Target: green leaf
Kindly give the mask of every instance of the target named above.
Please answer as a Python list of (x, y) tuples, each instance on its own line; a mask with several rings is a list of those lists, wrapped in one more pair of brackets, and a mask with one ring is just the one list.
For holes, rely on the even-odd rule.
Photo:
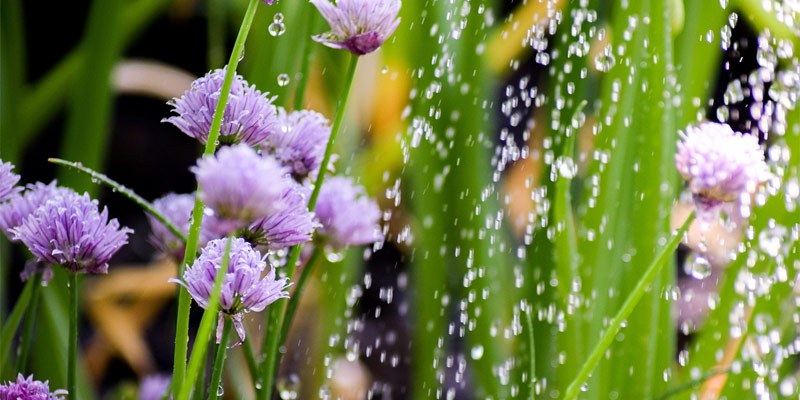
[[(113, 98), (111, 86), (111, 72), (121, 52), (122, 46), (122, 37), (121, 20), (123, 9), (121, 0), (95, 0), (92, 4), (83, 42), (84, 56), (80, 63), (79, 71), (72, 86), (65, 134), (62, 138), (62, 158), (80, 162), (90, 169), (102, 171), (105, 160), (106, 149), (110, 136), (110, 122)], [(62, 168), (58, 175), (60, 184), (73, 188), (80, 192), (96, 193), (96, 187), (88, 183), (77, 174)]]

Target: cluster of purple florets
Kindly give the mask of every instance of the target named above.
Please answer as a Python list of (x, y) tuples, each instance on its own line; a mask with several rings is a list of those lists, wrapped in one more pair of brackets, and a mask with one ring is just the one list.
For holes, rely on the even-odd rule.
[[(258, 90), (235, 73), (222, 117), (216, 154), (202, 157), (192, 169), (200, 191), (190, 194), (168, 194), (153, 202), (153, 209), (172, 225), (170, 229), (152, 215), (148, 216), (152, 230), (151, 240), (164, 255), (179, 260), (187, 245), (175, 230), (188, 237), (197, 200), (206, 206), (195, 218), (202, 217), (197, 245), (201, 248), (200, 256), (187, 266), (182, 277), (171, 281), (182, 284), (201, 307), (208, 307), (217, 274), (227, 264), (220, 294), (220, 319), (229, 317), (242, 341), (245, 335), (242, 320), (244, 313), (261, 311), (278, 299), (288, 297), (288, 279), (279, 277), (268, 262), (268, 255), (305, 242), (340, 250), (346, 247), (383, 241), (380, 209), (351, 178), (331, 177), (319, 188), (316, 211), (310, 202), (314, 181), (331, 170), (325, 154), (331, 131), (330, 123), (322, 114), (309, 110), (288, 111), (273, 105), (275, 98)], [(71, 273), (107, 274), (110, 259), (127, 242), (132, 230), (123, 226), (87, 194), (81, 194), (52, 182), (19, 186), (20, 177), (13, 172), (13, 164), (0, 162), (0, 230), (13, 242), (24, 244), (34, 257), (22, 272), (23, 280), (39, 272), (47, 279), (52, 274), (51, 267), (58, 264)], [(361, 55), (374, 51), (397, 29), (400, 0), (339, 0), (335, 5), (326, 0), (311, 0), (331, 26), (330, 32), (313, 37), (320, 43)], [(215, 110), (221, 97), (227, 69), (217, 69), (194, 81), (184, 95), (170, 101), (174, 115), (164, 120), (203, 144), (208, 142)], [(59, 399), (67, 394), (62, 390), (50, 392), (48, 383), (18, 375), (17, 380), (0, 385), (0, 399)], [(158, 398), (166, 392), (169, 378), (157, 377), (142, 383), (140, 399)]]
[(741, 204), (739, 209), (749, 209), (750, 199), (758, 187), (772, 176), (765, 161), (763, 152), (756, 136), (733, 131), (727, 124), (704, 122), (694, 126), (688, 126), (684, 132), (679, 133), (681, 140), (677, 144), (675, 160), (677, 170), (688, 183), (688, 189), (692, 193), (698, 216), (705, 227), (716, 218), (721, 208), (727, 203)]
[[(227, 108), (224, 115), (221, 146), (215, 154), (200, 158), (192, 169), (200, 189), (197, 195), (207, 208), (203, 214), (200, 239), (202, 249), (200, 257), (188, 266), (181, 280), (174, 280), (185, 286), (198, 304), (205, 308), (211, 295), (217, 270), (221, 269), (227, 235), (232, 237), (229, 268), (222, 286), (219, 317), (229, 316), (243, 339), (241, 320), (243, 313), (261, 310), (279, 298), (287, 297), (288, 280), (276, 278), (276, 271), (267, 264), (267, 254), (312, 241), (317, 245), (337, 249), (383, 241), (381, 213), (376, 203), (365, 195), (365, 190), (348, 178), (332, 177), (325, 180), (321, 188), (316, 209), (312, 211), (309, 206), (314, 180), (324, 171), (320, 171), (331, 130), (330, 122), (319, 113), (309, 110), (289, 111), (275, 108), (267, 95), (251, 89), (241, 76), (236, 76), (231, 96), (240, 104), (256, 105), (256, 112), (265, 118), (242, 118), (249, 113), (247, 108)], [(205, 143), (225, 70), (216, 70), (199, 79), (184, 96), (170, 101), (177, 115), (167, 120), (189, 135)], [(169, 194), (153, 203), (155, 208), (187, 235), (195, 196)], [(184, 244), (155, 218), (151, 218), (154, 242), (166, 254), (180, 259)], [(239, 135), (235, 132), (259, 132), (258, 135)], [(235, 130), (224, 130), (234, 122), (238, 123)]]
[(63, 400), (68, 394), (66, 390), (61, 389), (51, 392), (49, 386), (49, 382), (34, 380), (32, 375), (26, 378), (22, 374), (18, 374), (15, 381), (9, 381), (4, 384), (0, 384), (0, 399), (5, 400)]
[[(338, 247), (371, 243), (383, 240), (379, 222), (381, 215), (375, 202), (364, 196), (364, 190), (348, 179), (344, 185), (336, 178), (328, 179), (321, 189), (317, 213), (309, 211), (308, 203), (312, 189), (312, 179), (318, 175), (331, 128), (327, 118), (309, 109), (291, 112), (277, 108), (268, 118), (250, 121), (267, 127), (257, 143), (244, 138), (235, 139), (229, 145), (223, 146), (212, 156), (202, 157), (192, 169), (201, 189), (198, 195), (208, 208), (203, 216), (201, 244), (231, 233), (246, 240), (260, 251), (276, 251), (314, 239), (316, 233), (319, 240)], [(178, 115), (166, 120), (204, 143), (208, 134), (205, 123), (210, 119), (221, 84), (209, 84), (222, 81), (225, 70), (216, 70), (199, 79), (185, 95), (170, 102)], [(168, 194), (153, 204), (175, 225), (187, 233), (193, 205), (193, 195)], [(154, 241), (167, 254), (180, 255), (183, 244), (156, 219), (151, 218)], [(236, 100), (248, 104), (271, 103), (266, 94), (242, 89), (231, 93), (243, 97)], [(248, 88), (247, 82), (237, 75), (234, 87)], [(246, 123), (237, 129), (253, 130)], [(194, 130), (188, 127), (203, 127)]]
[(69, 188), (59, 187), (55, 181), (48, 184), (39, 182), (28, 185), (24, 188), (15, 186), (20, 177), (11, 172), (11, 163), (0, 164), (0, 193), (6, 194), (0, 201), (0, 228), (11, 241), (23, 243), (35, 258), (23, 272), (23, 279), (35, 272), (42, 272), (49, 276), (49, 266), (59, 265), (74, 273), (107, 273), (109, 259), (127, 242), (128, 236), (133, 230), (121, 226), (116, 219), (110, 219), (106, 208), (100, 209), (98, 202), (90, 198), (88, 194), (79, 194)]

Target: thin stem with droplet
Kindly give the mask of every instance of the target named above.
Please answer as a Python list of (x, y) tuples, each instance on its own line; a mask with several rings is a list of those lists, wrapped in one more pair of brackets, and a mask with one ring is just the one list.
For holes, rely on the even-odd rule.
[(226, 354), (227, 345), (233, 325), (233, 323), (226, 318), (223, 318), (220, 322), (224, 325), (220, 342), (217, 346), (210, 382), (208, 389), (208, 398), (215, 400), (221, 396), (220, 389), (222, 372)]
[(634, 309), (638, 302), (645, 293), (648, 287), (653, 281), (662, 267), (677, 248), (690, 224), (694, 219), (695, 214), (692, 212), (681, 227), (675, 232), (669, 241), (656, 256), (625, 301), (620, 309), (611, 321), (605, 331), (576, 376), (567, 388), (564, 400), (571, 400), (576, 399), (583, 385), (617, 335), (622, 325)]
[(153, 205), (130, 189), (103, 174), (93, 170), (78, 163), (57, 158), (49, 158), (48, 162), (73, 168), (84, 173), (89, 175), (92, 181), (102, 183), (106, 185), (116, 192), (120, 193), (134, 202), (144, 209), (144, 211), (156, 218), (160, 222), (165, 226), (180, 240), (185, 244), (187, 240), (186, 235), (182, 232), (163, 215), (156, 210)]
[[(271, 398), (272, 386), (280, 359), (278, 351), (281, 342), (281, 333), (284, 329), (287, 306), (287, 302), (275, 302), (270, 308), (269, 312), (270, 324), (273, 328), (267, 330), (262, 351), (266, 354), (265, 363), (262, 367), (263, 386), (260, 399), (267, 400)], [(349, 53), (349, 63), (342, 94), (339, 100), (335, 118), (323, 158), (319, 168), (319, 172), (308, 204), (309, 211), (313, 211), (327, 171), (336, 138), (341, 128), (351, 87), (354, 80), (358, 60), (358, 56)], [(286, 275), (291, 280), (297, 265), (302, 248), (302, 243), (292, 247), (286, 265)]]

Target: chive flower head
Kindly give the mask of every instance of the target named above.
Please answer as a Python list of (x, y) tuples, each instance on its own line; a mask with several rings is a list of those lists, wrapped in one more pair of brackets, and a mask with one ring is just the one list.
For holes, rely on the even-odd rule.
[(333, 177), (328, 179), (323, 183), (315, 209), (315, 213), (321, 225), (318, 231), (327, 244), (339, 249), (349, 246), (373, 243), (383, 240), (383, 236), (379, 222), (382, 214), (375, 201), (366, 196), (363, 187), (354, 184), (352, 179), (344, 177)]
[[(268, 267), (265, 258), (246, 241), (241, 238), (231, 238), (228, 269), (222, 284), (220, 300), (220, 322), (224, 316), (230, 317), (241, 340), (237, 345), (246, 338), (242, 322), (243, 314), (251, 311), (256, 312), (264, 310), (268, 305), (281, 298), (286, 298), (290, 295), (285, 290), (288, 286), (288, 278), (276, 279), (275, 270), (271, 269), (262, 278), (262, 273)], [(169, 280), (185, 286), (192, 298), (203, 308), (207, 308), (209, 299), (213, 290), (216, 276), (222, 265), (228, 238), (211, 240), (202, 250), (201, 254), (185, 272), (182, 280), (174, 279)], [(219, 322), (217, 336), (218, 343), (221, 338), (222, 323)]]
[(329, 47), (347, 50), (357, 55), (363, 55), (377, 50), (394, 32), (401, 21), (397, 16), (401, 7), (401, 0), (338, 0), (335, 5), (328, 0), (310, 0), (317, 8), (330, 25), (331, 30), (324, 34), (314, 36), (313, 39)]
[(48, 200), (24, 220), (20, 226), (11, 229), (14, 239), (22, 242), (38, 260), (53, 265), (63, 265), (67, 270), (77, 273), (107, 273), (109, 259), (127, 242), (128, 235), (134, 231), (126, 227), (121, 227), (116, 219), (109, 220), (107, 208), (99, 209), (97, 201), (90, 198), (88, 194), (80, 195), (72, 191), (67, 191)]
[(34, 380), (32, 375), (25, 377), (21, 374), (17, 374), (16, 381), (9, 381), (5, 384), (0, 384), (0, 399), (5, 400), (63, 400), (68, 393), (66, 390), (60, 389), (50, 393), (49, 382)]
[[(274, 100), (258, 90), (238, 74), (234, 76), (223, 117), (219, 137), (220, 142), (224, 144), (243, 143), (255, 146), (263, 142), (269, 135), (277, 130), (276, 107), (272, 104)], [(207, 142), (217, 104), (220, 96), (226, 69), (217, 69), (194, 81), (190, 89), (184, 92), (183, 97), (171, 99), (168, 103), (177, 115), (161, 120), (172, 124), (189, 136), (204, 144)]]

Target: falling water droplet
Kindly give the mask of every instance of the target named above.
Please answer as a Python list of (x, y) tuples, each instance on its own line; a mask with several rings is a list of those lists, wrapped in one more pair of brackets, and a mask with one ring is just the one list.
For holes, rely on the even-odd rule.
[(279, 86), (283, 87), (288, 85), (290, 81), (290, 77), (285, 73), (280, 73), (277, 78), (277, 82)]
[(612, 50), (610, 46), (607, 46), (603, 51), (603, 53), (599, 54), (595, 59), (595, 67), (598, 71), (605, 72), (609, 71), (615, 63), (615, 58)]
[(473, 360), (477, 360), (481, 359), (484, 353), (484, 349), (482, 345), (475, 345), (471, 350), (471, 356)]
[(284, 17), (282, 13), (276, 13), (274, 16), (273, 21), (268, 28), (268, 32), (273, 36), (279, 36), (284, 34), (286, 29), (285, 25), (283, 22)]
[(689, 273), (694, 279), (701, 280), (707, 278), (711, 273), (711, 267), (710, 263), (706, 257), (702, 255), (698, 254), (690, 261)]

